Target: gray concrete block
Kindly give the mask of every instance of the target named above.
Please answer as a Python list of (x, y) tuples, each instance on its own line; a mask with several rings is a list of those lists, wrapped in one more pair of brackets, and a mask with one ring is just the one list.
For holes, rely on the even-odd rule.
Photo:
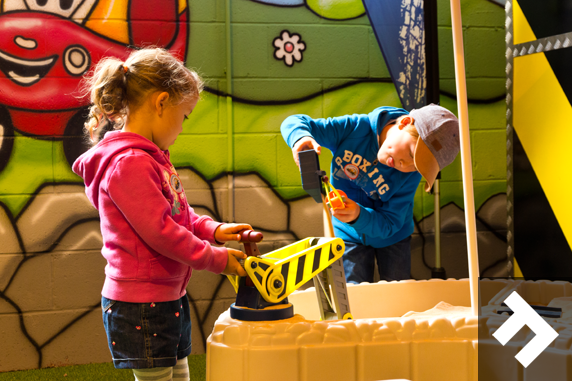
[(4, 254), (0, 256), (0, 290), (4, 290), (4, 289), (8, 284), (18, 265), (24, 258), (24, 256), (20, 254)]
[(208, 184), (198, 173), (190, 169), (185, 168), (181, 169), (177, 169), (178, 174), (180, 178), (186, 193), (191, 190), (201, 190), (205, 191), (210, 189)]
[(295, 233), (298, 238), (301, 239), (308, 237), (320, 237), (324, 235), (323, 205), (315, 202), (313, 198), (308, 197), (288, 203), (290, 204), (290, 230)]
[(219, 222), (226, 222), (230, 220), (229, 196), (228, 198), (229, 191), (226, 189), (215, 189), (215, 197), (218, 210), (220, 217)]
[(38, 368), (39, 355), (31, 342), (26, 337), (20, 327), (20, 317), (16, 314), (0, 314), (0, 337), (2, 341), (2, 345), (0, 345), (0, 373), (18, 370), (33, 369)]
[(93, 306), (101, 297), (101, 292), (105, 278), (105, 271), (106, 261), (99, 251), (87, 251), (85, 252), (73, 252), (52, 254), (53, 290), (53, 298), (54, 308), (58, 310), (84, 308)]
[[(42, 254), (28, 257), (17, 270), (15, 269), (10, 273), (10, 277), (15, 274), (11, 283), (8, 288), (4, 290), (5, 295), (13, 302), (15, 303), (22, 312), (50, 310), (53, 306), (52, 297), (52, 263), (50, 254)], [(7, 303), (4, 299), (0, 299), (0, 313), (8, 312), (9, 313), (14, 312), (14, 307)]]
[[(202, 301), (223, 298), (231, 298), (236, 296), (235, 292), (226, 276), (215, 274), (211, 272), (194, 270), (191, 278), (187, 287), (187, 292), (190, 298), (195, 301)], [(214, 293), (222, 280), (223, 285), (219, 290), (217, 294)]]
[(281, 231), (287, 230), (288, 212), (288, 206), (268, 187), (246, 188), (237, 188), (235, 190), (235, 220), (248, 223), (253, 226), (259, 227), (266, 230)]
[[(75, 224), (79, 220), (91, 218), (95, 219), (99, 217), (97, 211), (89, 202), (83, 191), (83, 187), (68, 185), (59, 185), (54, 187), (58, 193), (50, 194), (45, 194), (41, 193), (36, 196), (26, 210), (21, 214), (17, 224), (25, 247), (28, 252), (44, 251), (49, 249), (57, 240), (64, 231)], [(76, 189), (81, 189), (83, 193), (78, 193)], [(76, 192), (70, 192), (75, 189)]]
[[(42, 367), (48, 367), (107, 362), (112, 360), (107, 344), (107, 340), (101, 317), (101, 308), (97, 307), (93, 310), (66, 310), (54, 312), (29, 314), (25, 316), (26, 325), (31, 333), (43, 347), (42, 351), (43, 355)], [(85, 315), (75, 322), (72, 321), (84, 313)]]
[(96, 250), (100, 252), (103, 244), (99, 221), (89, 221), (75, 226), (72, 228), (62, 237), (54, 248), (52, 252), (67, 251), (77, 251)]
[[(215, 193), (210, 190), (197, 190), (193, 189), (187, 190), (185, 187), (185, 193), (188, 201), (191, 206), (195, 212), (200, 215), (205, 214), (212, 216), (216, 210), (215, 205), (216, 201), (213, 197)], [(202, 211), (199, 213), (199, 209)]]
[[(476, 227), (478, 232), (489, 232), (493, 231), (506, 237), (506, 194), (499, 194), (488, 199), (479, 209), (477, 213)], [(441, 225), (440, 229), (442, 233), (464, 233), (466, 232), (464, 211), (454, 204), (451, 203), (441, 208)], [(431, 214), (419, 222), (421, 233), (434, 234), (435, 230), (435, 219), (434, 214)], [(416, 229), (415, 233), (420, 233)]]
[[(200, 317), (203, 324), (199, 328), (198, 320), (193, 308), (191, 308), (192, 328), (192, 354), (201, 354), (206, 353), (206, 340), (213, 330), (214, 324), (222, 312), (226, 311), (235, 300), (234, 298), (232, 299), (224, 299), (213, 301), (201, 301), (195, 303), (195, 307)], [(205, 315), (208, 309), (208, 315)]]
[[(464, 232), (465, 230), (464, 211), (454, 204), (449, 204), (441, 207), (441, 220), (440, 229), (442, 233), (460, 232)], [(435, 233), (435, 219), (434, 214), (431, 214), (419, 221), (419, 227), (423, 233)]]
[(217, 220), (214, 214), (212, 211), (201, 206), (193, 206), (193, 209), (195, 213), (201, 216), (204, 215), (206, 215), (212, 218), (212, 219), (216, 221)]
[(285, 240), (275, 241), (273, 242), (274, 246), (273, 250), (277, 250), (282, 248), (295, 242), (297, 241), (293, 238), (289, 240)]
[(489, 225), (493, 229), (499, 231), (507, 231), (507, 211), (506, 207), (507, 203), (507, 198), (506, 194), (500, 194), (492, 197), (487, 200), (486, 203), (481, 206), (477, 213), (477, 216)]
[[(188, 195), (188, 193), (185, 189), (189, 203), (196, 213), (200, 215), (206, 214), (212, 217), (215, 221), (224, 222), (229, 221), (229, 207), (228, 192), (227, 188), (228, 184), (227, 176), (224, 176), (212, 183), (214, 191), (214, 199), (206, 204), (210, 206), (208, 210), (203, 207)], [(206, 203), (208, 199), (207, 193), (198, 193)], [(213, 212), (216, 210), (217, 210), (220, 216), (218, 220), (213, 214)], [(209, 209), (216, 204), (217, 209)], [(194, 197), (194, 193), (190, 195)]]
[(13, 222), (7, 214), (5, 209), (0, 208), (0, 242), (2, 243), (0, 246), (0, 254), (15, 253), (19, 253), (22, 251), (20, 247)]
[(222, 176), (211, 182), (211, 183), (214, 189), (219, 190), (227, 190), (228, 188), (228, 176)]
[[(441, 207), (441, 224), (440, 229), (442, 233), (462, 233), (466, 232), (464, 211), (455, 204), (451, 203)], [(500, 221), (494, 222), (490, 218), (497, 218), (502, 212), (498, 209), (502, 207), (502, 200), (490, 198), (494, 201), (488, 201), (482, 206), (481, 211), (484, 207), (486, 211), (478, 215), (480, 219), (482, 217), (486, 225), (477, 220), (476, 225), (477, 231), (489, 231), (487, 225), (491, 226), (491, 224), (500, 229), (502, 229), (502, 225)], [(434, 214), (430, 214), (418, 223), (423, 233), (435, 233), (435, 221)], [(493, 204), (489, 206), (488, 202), (492, 202)]]
[[(288, 232), (280, 233), (269, 232), (262, 229), (255, 229), (260, 232), (263, 233), (264, 237), (263, 241), (258, 243), (257, 246), (258, 249), (261, 254), (266, 254), (281, 248), (296, 241), (294, 235)], [(226, 243), (225, 246), (231, 248), (245, 252), (244, 244), (232, 241)]]
[[(466, 233), (445, 233), (441, 235), (441, 267), (445, 268), (447, 277), (457, 279), (469, 277), (468, 266)], [(477, 234), (477, 245), (479, 257), (479, 267), (480, 273), (484, 276), (492, 276), (492, 274), (499, 276), (500, 267), (494, 264), (506, 258), (506, 243), (500, 239), (492, 232), (479, 231)], [(419, 235), (414, 235), (412, 241), (412, 274), (415, 279), (427, 279), (431, 278), (431, 268), (435, 266), (435, 257), (434, 234), (424, 234), (424, 243)], [(425, 266), (423, 259), (423, 255), (426, 263), (429, 267)], [(503, 276), (507, 276), (506, 272)]]
[[(508, 259), (507, 256), (507, 243), (500, 238), (493, 232), (486, 232), (482, 231), (477, 233), (477, 240), (479, 256), (479, 269), (481, 276), (498, 277), (505, 277), (509, 275), (506, 267)], [(499, 235), (504, 239), (506, 236), (506, 231)]]

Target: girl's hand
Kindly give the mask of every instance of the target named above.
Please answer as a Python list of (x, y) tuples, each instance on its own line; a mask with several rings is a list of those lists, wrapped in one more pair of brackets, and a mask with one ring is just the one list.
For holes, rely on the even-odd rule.
[(345, 209), (336, 209), (334, 210), (330, 208), (333, 217), (335, 217), (342, 222), (347, 223), (355, 221), (359, 217), (361, 210), (360, 205), (355, 202), (347, 197), (342, 197), (345, 205)]
[(246, 271), (244, 269), (238, 261), (238, 259), (244, 259), (247, 257), (246, 254), (240, 251), (228, 248), (227, 247), (228, 255), (228, 259), (227, 264), (225, 268), (221, 274), (228, 275), (237, 275), (243, 277), (247, 275)]
[(241, 236), (240, 234), (236, 234), (243, 230), (252, 230), (252, 227), (248, 224), (240, 224), (230, 223), (228, 224), (223, 224), (218, 227), (215, 232), (214, 237), (217, 242), (238, 241), (240, 240)]
[(298, 140), (294, 145), (292, 149), (293, 157), (296, 164), (300, 169), (299, 156), (299, 152), (307, 150), (314, 149), (319, 156), (321, 152), (321, 146), (311, 137), (307, 136)]

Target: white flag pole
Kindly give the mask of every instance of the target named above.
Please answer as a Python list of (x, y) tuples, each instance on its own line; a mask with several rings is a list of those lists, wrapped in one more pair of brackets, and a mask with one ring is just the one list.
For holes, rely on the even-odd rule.
[(479, 268), (477, 244), (476, 225), (471, 155), (466, 84), (462, 28), (461, 11), (460, 0), (451, 0), (451, 11), (454, 54), (456, 85), (458, 110), (458, 114), (460, 123), (460, 146), (462, 166), (462, 173), (464, 196), (464, 202), (468, 257), (470, 284), (470, 293), (472, 312), (474, 316), (480, 315), (481, 309), (480, 299), (478, 290), (479, 274)]

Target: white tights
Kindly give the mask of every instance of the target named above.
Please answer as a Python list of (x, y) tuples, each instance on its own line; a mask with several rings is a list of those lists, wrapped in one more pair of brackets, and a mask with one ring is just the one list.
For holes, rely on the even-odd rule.
[(190, 380), (188, 364), (188, 360), (187, 357), (179, 359), (174, 367), (165, 367), (141, 369), (133, 369), (135, 380), (140, 381), (188, 381)]

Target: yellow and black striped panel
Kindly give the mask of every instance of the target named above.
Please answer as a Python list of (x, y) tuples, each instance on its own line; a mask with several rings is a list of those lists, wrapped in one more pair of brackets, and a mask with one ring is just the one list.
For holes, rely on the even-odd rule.
[[(567, 66), (572, 56), (572, 47), (515, 57), (513, 63), (513, 125), (515, 133), (514, 160), (514, 191), (515, 255), (525, 277), (552, 277), (560, 269), (569, 268), (572, 263), (572, 205), (570, 201), (572, 157), (570, 152), (572, 109), (570, 102), (572, 82)], [(515, 44), (536, 40), (537, 36), (528, 20), (533, 18), (537, 31), (548, 34), (536, 18), (540, 17), (529, 0), (513, 1), (513, 19)]]
[[(341, 247), (339, 242), (333, 241), (317, 248), (311, 248), (305, 253), (296, 257), (292, 261), (285, 263), (279, 268), (274, 269), (275, 272), (279, 271), (285, 280), (286, 286), (281, 291), (277, 297), (279, 300), (297, 289), (333, 263), (343, 255), (343, 247), (340, 249), (336, 249), (337, 245)], [(273, 285), (269, 282), (268, 288), (272, 288)]]
[(282, 300), (316, 275), (328, 267), (343, 255), (344, 249), (343, 239), (335, 238), (322, 238), (318, 240), (311, 238), (304, 240), (264, 255), (258, 258), (250, 257), (246, 260), (245, 268), (261, 295), (269, 302), (276, 303)]

